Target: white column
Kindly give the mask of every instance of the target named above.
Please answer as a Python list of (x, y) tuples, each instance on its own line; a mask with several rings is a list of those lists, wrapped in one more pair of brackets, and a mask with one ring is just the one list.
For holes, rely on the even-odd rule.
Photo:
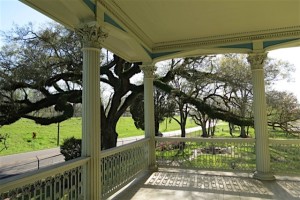
[(153, 83), (155, 68), (153, 65), (141, 65), (140, 67), (144, 74), (144, 116), (145, 136), (146, 138), (150, 138), (149, 149), (149, 169), (152, 170), (156, 170), (157, 168), (156, 164), (155, 147), (155, 131), (154, 110), (154, 102), (153, 87)]
[(264, 76), (264, 71), (263, 67), (264, 65), (264, 61), (267, 57), (267, 53), (252, 53), (254, 54), (249, 54), (247, 59), (251, 66), (253, 87), (253, 93), (254, 101), (253, 99), (254, 117), (254, 122), (256, 142), (255, 148), (256, 152), (256, 167), (257, 171), (254, 174), (254, 178), (262, 180), (273, 180), (275, 179), (273, 175), (270, 170), (270, 161), (269, 144), (267, 124), (266, 103), (265, 89)]
[(86, 24), (76, 31), (81, 35), (82, 39), (83, 63), (83, 82), (82, 105), (82, 156), (86, 157), (90, 157), (90, 160), (85, 168), (82, 176), (84, 185), (83, 186), (83, 191), (85, 199), (90, 200), (97, 200), (101, 199), (101, 194), (100, 153), (101, 149), (100, 144), (101, 144), (100, 111), (100, 54), (101, 46), (100, 44), (101, 40), (107, 37), (97, 25), (94, 24), (90, 25)]

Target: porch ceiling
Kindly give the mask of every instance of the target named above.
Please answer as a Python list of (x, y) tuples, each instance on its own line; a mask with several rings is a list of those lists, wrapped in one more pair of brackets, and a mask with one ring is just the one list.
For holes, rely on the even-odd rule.
[(254, 50), (253, 42), (260, 41), (260, 49), (269, 50), (283, 47), (300, 46), (300, 0), (246, 0), (242, 1), (232, 0), (192, 0), (188, 1), (178, 0), (171, 1), (167, 0), (51, 0), (20, 0), (23, 2), (61, 23), (71, 28), (77, 27), (81, 23), (96, 20), (108, 31), (109, 36), (104, 42), (103, 46), (122, 57), (130, 61), (139, 61), (150, 62), (176, 56), (192, 56), (202, 54), (237, 52), (246, 53)]

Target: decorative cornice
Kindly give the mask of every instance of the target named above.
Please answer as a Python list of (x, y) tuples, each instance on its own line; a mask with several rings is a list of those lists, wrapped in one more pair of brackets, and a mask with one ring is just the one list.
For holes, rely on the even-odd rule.
[(263, 52), (265, 53), (253, 53), (248, 55), (247, 59), (251, 66), (251, 70), (263, 69), (263, 65), (265, 60), (267, 57), (267, 53)]
[(103, 31), (102, 27), (99, 26), (95, 23), (84, 23), (79, 27), (75, 29), (76, 33), (81, 36), (82, 42), (82, 47), (85, 48), (101, 48), (101, 44), (108, 36), (108, 34), (107, 33)]
[[(283, 30), (281, 29), (276, 29), (254, 32), (244, 33), (240, 33), (225, 35), (221, 35), (202, 38), (188, 39), (177, 41), (171, 41), (159, 43), (154, 44), (154, 47), (152, 49), (153, 52), (159, 52), (164, 50), (177, 49), (181, 49), (194, 47), (201, 46), (212, 46), (230, 44), (235, 44), (257, 40), (268, 40), (284, 38), (295, 38), (300, 37), (300, 26), (298, 27), (288, 27), (291, 28), (298, 28), (298, 30), (285, 31), (279, 32), (274, 32), (277, 30)], [(271, 33), (260, 33), (262, 32), (266, 32), (269, 31), (275, 31)], [(282, 28), (285, 29), (289, 29), (287, 28)], [(251, 34), (252, 35), (247, 35), (247, 34)]]
[[(300, 26), (293, 26), (289, 27), (284, 27), (269, 29), (260, 30), (256, 31), (240, 32), (227, 34), (217, 35), (210, 36), (206, 37), (197, 38), (180, 40), (180, 41), (199, 40), (207, 40), (225, 38), (240, 37), (252, 35), (258, 35), (272, 33), (276, 33), (296, 31), (300, 31)], [(157, 45), (167, 43), (178, 43), (178, 41), (167, 41), (169, 42), (165, 42), (157, 43)]]
[(142, 70), (144, 74), (144, 78), (154, 78), (154, 75), (156, 68), (154, 65), (140, 65), (140, 69)]

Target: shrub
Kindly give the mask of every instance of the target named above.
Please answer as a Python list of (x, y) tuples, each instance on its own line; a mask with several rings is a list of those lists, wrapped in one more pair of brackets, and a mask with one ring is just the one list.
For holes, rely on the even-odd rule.
[(77, 158), (81, 156), (81, 139), (76, 139), (75, 137), (71, 137), (64, 140), (63, 144), (60, 146), (60, 150), (61, 154), (63, 154), (65, 158), (65, 162), (66, 161)]

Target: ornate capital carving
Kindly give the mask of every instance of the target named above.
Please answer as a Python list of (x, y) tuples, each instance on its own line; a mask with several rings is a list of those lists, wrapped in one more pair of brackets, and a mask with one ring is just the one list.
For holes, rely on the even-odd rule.
[(267, 53), (252, 53), (254, 54), (249, 54), (247, 58), (248, 62), (250, 63), (251, 67), (252, 70), (259, 69), (263, 69), (263, 65), (265, 60), (267, 57)]
[(157, 68), (153, 65), (140, 65), (140, 69), (142, 70), (144, 74), (144, 78), (154, 78), (154, 73), (156, 69)]
[(102, 27), (99, 26), (95, 23), (86, 23), (75, 29), (75, 30), (77, 34), (81, 36), (82, 42), (82, 47), (85, 48), (89, 47), (96, 48), (101, 48), (101, 42), (103, 42), (108, 36), (108, 34), (103, 31)]

